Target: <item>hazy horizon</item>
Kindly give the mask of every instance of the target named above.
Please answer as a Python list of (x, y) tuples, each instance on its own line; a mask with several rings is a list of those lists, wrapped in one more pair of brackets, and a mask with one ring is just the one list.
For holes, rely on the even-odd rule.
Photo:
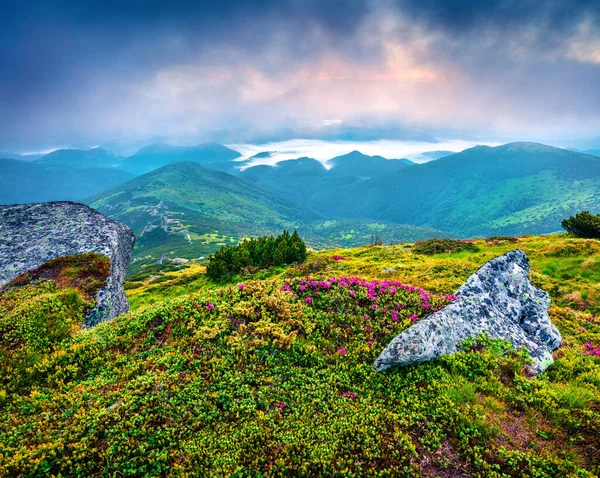
[(0, 69), (5, 73), (0, 79), (0, 151), (31, 151), (55, 147), (93, 145), (148, 136), (210, 139), (218, 131), (272, 131), (280, 127), (292, 131), (341, 124), (359, 128), (407, 129), (428, 135), (466, 139), (503, 137), (573, 146), (598, 143), (600, 119), (600, 2), (547, 1), (447, 2), (402, 0), (317, 2), (312, 0), (201, 2), (139, 2), (131, 0), (116, 4), (94, 1), (79, 5), (61, 0), (54, 2), (4, 2), (0, 8)]

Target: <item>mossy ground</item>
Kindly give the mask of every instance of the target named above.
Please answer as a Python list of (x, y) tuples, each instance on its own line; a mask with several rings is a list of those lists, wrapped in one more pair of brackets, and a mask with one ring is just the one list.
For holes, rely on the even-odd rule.
[[(312, 254), (306, 264), (286, 269), (274, 269), (227, 284), (209, 283), (201, 271), (185, 273), (157, 284), (145, 283), (130, 292), (132, 312), (95, 328), (75, 332), (26, 363), (0, 364), (0, 475), (11, 476), (295, 476), (598, 476), (600, 472), (600, 358), (586, 353), (585, 343), (600, 344), (600, 243), (555, 235), (507, 241), (474, 241), (480, 251), (428, 256), (414, 254), (411, 245), (332, 250)], [(565, 339), (552, 369), (533, 379), (526, 374), (526, 357), (500, 342), (485, 340), (465, 345), (463, 352), (418, 366), (375, 373), (371, 363), (394, 335), (448, 300), (457, 287), (483, 263), (518, 246), (531, 257), (533, 282), (547, 290), (554, 301), (549, 313)], [(41, 283), (26, 287), (48, 288), (56, 301), (64, 291), (51, 284)], [(9, 292), (0, 293), (5, 308), (15, 308)], [(79, 313), (78, 304), (62, 301), (64, 310)], [(376, 279), (375, 302), (371, 299), (367, 282)], [(306, 275), (318, 281), (301, 283)], [(367, 280), (349, 283), (355, 275)]]

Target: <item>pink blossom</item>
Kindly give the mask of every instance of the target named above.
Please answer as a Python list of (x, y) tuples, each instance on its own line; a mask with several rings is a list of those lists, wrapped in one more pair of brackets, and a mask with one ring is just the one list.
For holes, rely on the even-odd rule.
[(310, 304), (312, 302), (312, 298), (311, 297), (307, 297), (305, 300), (305, 301), (306, 304)]
[(345, 348), (340, 348), (338, 352), (341, 355), (345, 355), (347, 352)]
[(241, 291), (243, 290), (245, 286), (244, 285), (243, 283), (242, 283), (238, 285), (238, 289)]

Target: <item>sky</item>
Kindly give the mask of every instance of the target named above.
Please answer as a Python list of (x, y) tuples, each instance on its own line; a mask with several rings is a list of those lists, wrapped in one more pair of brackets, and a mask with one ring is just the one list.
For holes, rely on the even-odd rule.
[(3, 0), (0, 5), (0, 150), (22, 150), (78, 144), (96, 145), (109, 140), (149, 136), (188, 137), (224, 129), (270, 130), (284, 127), (337, 125), (400, 126), (437, 135), (516, 137), (524, 139), (590, 138), (600, 136), (600, 0), (498, 0), (494, 1), (434, 0), (221, 0), (217, 1), (161, 0)]

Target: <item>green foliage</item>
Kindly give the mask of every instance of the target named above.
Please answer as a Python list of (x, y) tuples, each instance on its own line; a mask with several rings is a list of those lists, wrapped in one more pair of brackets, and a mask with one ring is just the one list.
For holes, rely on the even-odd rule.
[[(527, 353), (511, 349), (505, 342), (484, 337), (466, 341), (458, 353), (416, 366), (375, 373), (371, 364), (393, 336), (429, 313), (420, 298), (426, 294), (433, 309), (444, 306), (458, 285), (486, 261), (516, 246), (512, 243), (487, 244), (485, 240), (476, 241), (480, 251), (434, 256), (415, 254), (409, 244), (311, 253), (305, 264), (273, 270), (261, 280), (244, 281), (243, 288), (216, 284), (200, 274), (183, 275), (163, 284), (147, 284), (131, 292), (133, 312), (88, 330), (75, 329), (51, 348), (40, 347), (26, 362), (24, 348), (11, 350), (12, 362), (0, 359), (0, 476), (331, 476), (342, 477), (375, 476), (596, 477), (600, 472), (600, 358), (582, 353), (585, 343), (600, 344), (600, 277), (600, 252), (555, 257), (544, 253), (550, 248), (579, 247), (586, 241), (556, 235), (519, 239), (519, 246), (531, 257), (533, 282), (549, 291), (552, 298), (551, 318), (563, 334), (564, 346), (556, 352), (555, 365), (535, 379), (526, 374)], [(16, 303), (34, 307), (42, 290), (31, 287), (55, 287), (49, 281), (8, 290)], [(579, 292), (582, 304), (578, 311), (570, 306), (572, 293)]]
[(91, 300), (99, 290), (106, 286), (110, 273), (110, 260), (105, 256), (95, 253), (85, 253), (71, 256), (64, 256), (53, 259), (34, 269), (18, 276), (5, 287), (9, 288), (20, 287), (41, 280), (51, 280), (61, 289), (73, 288), (81, 292), (86, 298)]
[(235, 246), (225, 246), (210, 256), (206, 272), (208, 277), (215, 280), (230, 278), (244, 270), (249, 271), (256, 271), (274, 266), (280, 266), (304, 262), (307, 255), (306, 245), (295, 230), (292, 235), (285, 231), (277, 237), (269, 236), (248, 239)]
[(441, 239), (437, 238), (434, 238), (416, 242), (413, 247), (413, 251), (418, 254), (430, 255), (447, 253), (445, 254), (455, 253), (463, 251), (476, 252), (480, 250), (475, 244), (455, 239), (445, 238)]
[(587, 211), (583, 211), (562, 221), (561, 226), (568, 232), (576, 237), (600, 239), (600, 215), (594, 215)]

